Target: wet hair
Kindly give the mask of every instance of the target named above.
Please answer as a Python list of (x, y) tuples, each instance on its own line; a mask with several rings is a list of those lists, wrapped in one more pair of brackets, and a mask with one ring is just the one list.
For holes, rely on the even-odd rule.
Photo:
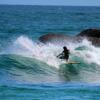
[(65, 50), (68, 48), (65, 46), (62, 48)]

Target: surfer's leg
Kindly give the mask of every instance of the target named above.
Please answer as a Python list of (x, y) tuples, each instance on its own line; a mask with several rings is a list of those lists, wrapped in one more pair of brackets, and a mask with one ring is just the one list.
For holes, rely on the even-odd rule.
[(69, 56), (65, 56), (67, 57), (65, 58), (68, 63)]

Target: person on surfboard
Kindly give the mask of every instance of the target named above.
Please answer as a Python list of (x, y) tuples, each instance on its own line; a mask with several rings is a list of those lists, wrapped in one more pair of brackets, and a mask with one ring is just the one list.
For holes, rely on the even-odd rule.
[(66, 59), (64, 60), (68, 61), (70, 52), (69, 51), (65, 45), (63, 48), (63, 52), (57, 56), (59, 59)]

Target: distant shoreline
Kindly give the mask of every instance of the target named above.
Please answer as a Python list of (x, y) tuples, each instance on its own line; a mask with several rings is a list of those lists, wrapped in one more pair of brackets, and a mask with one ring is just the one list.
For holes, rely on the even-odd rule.
[(46, 6), (53, 7), (100, 7), (100, 6), (90, 5), (89, 6), (85, 5), (35, 5), (23, 4), (0, 4), (0, 6), (44, 6), (48, 7)]

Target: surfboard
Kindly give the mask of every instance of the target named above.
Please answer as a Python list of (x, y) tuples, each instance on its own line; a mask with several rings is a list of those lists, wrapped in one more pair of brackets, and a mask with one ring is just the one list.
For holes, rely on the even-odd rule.
[(80, 62), (72, 61), (67, 61), (69, 62), (65, 62), (65, 64), (80, 64)]

